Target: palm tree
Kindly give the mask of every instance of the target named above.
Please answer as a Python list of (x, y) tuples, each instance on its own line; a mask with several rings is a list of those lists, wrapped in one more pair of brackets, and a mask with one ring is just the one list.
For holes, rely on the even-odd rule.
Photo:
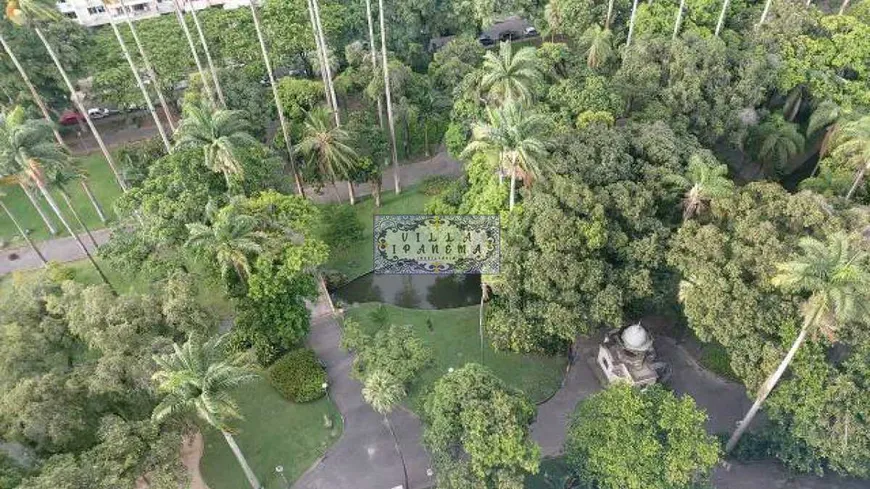
[[(366, 10), (368, 30), (369, 40), (370, 61), (372, 66), (372, 76), (375, 76), (377, 72), (377, 56), (376, 51), (371, 4), (371, 0), (366, 0)], [(376, 98), (379, 124), (382, 130), (384, 129), (384, 118), (382, 98), (379, 94)]]
[(325, 74), (326, 82), (327, 95), (330, 99), (336, 126), (340, 126), (341, 124), (339, 107), (333, 82), (331, 65), (329, 61), (329, 50), (326, 41), (321, 21), (319, 5), (318, 0), (309, 0), (310, 4), (310, 8), (313, 15), (316, 34), (316, 39), (319, 44), (323, 63), (321, 67)]
[(850, 0), (843, 0), (839, 9), (838, 14), (840, 16), (842, 16), (848, 7), (850, 3)]
[(118, 169), (111, 154), (81, 101), (68, 75), (59, 60), (54, 50), (47, 40), (39, 25), (40, 22), (59, 19), (60, 15), (54, 3), (50, 0), (9, 0), (7, 4), (6, 13), (7, 18), (15, 24), (32, 27), (46, 49), (68, 89), (70, 98), (86, 122), (122, 190), (127, 191), (127, 186)]
[(48, 181), (51, 187), (56, 188), (76, 222), (89, 238), (95, 250), (99, 246), (91, 231), (73, 205), (71, 197), (68, 192), (67, 186), (74, 181), (82, 181), (84, 176), (79, 169), (67, 162), (65, 166), (58, 168), (51, 172)]
[(228, 190), (232, 187), (231, 176), (235, 176), (240, 179), (244, 177), (241, 161), (241, 150), (258, 142), (247, 131), (248, 125), (243, 112), (223, 109), (214, 110), (207, 104), (191, 104), (184, 108), (184, 116), (179, 125), (176, 135), (176, 147), (183, 148), (190, 147), (203, 149), (205, 166), (224, 175)]
[(149, 78), (154, 85), (161, 106), (164, 113), (171, 132), (175, 132), (175, 126), (173, 121), (173, 117), (160, 85), (157, 75), (153, 67), (141, 41), (138, 35), (138, 31), (131, 19), (131, 11), (127, 6), (125, 0), (120, 0), (120, 4), (125, 14), (124, 17), (127, 25), (131, 31), (133, 38)]
[(401, 382), (392, 375), (386, 372), (378, 370), (370, 373), (365, 382), (362, 393), (364, 399), (373, 409), (384, 417), (384, 421), (394, 441), (395, 448), (402, 464), (404, 476), (404, 487), (409, 487), (409, 480), (405, 460), (397, 436), (390, 420), (389, 415), (395, 407), (405, 397), (406, 392)]
[(690, 158), (690, 162), (685, 176), (677, 176), (672, 179), (687, 188), (682, 203), (684, 209), (683, 218), (687, 220), (697, 215), (704, 210), (711, 200), (727, 196), (734, 190), (734, 184), (728, 177), (728, 166), (723, 164), (718, 164), (714, 161), (708, 163), (700, 154), (693, 154)]
[(500, 44), (499, 52), (488, 51), (485, 55), (483, 63), (484, 74), (481, 83), (481, 88), (502, 104), (506, 104), (513, 101), (521, 103), (532, 102), (534, 85), (543, 79), (533, 47), (524, 47), (514, 53), (510, 42), (506, 41)]
[(781, 115), (777, 115), (769, 121), (764, 123), (760, 128), (761, 136), (758, 157), (761, 161), (776, 169), (784, 167), (790, 159), (804, 150), (805, 138), (800, 133), (796, 124), (785, 122)]
[(543, 133), (547, 120), (541, 115), (528, 112), (518, 103), (511, 103), (500, 109), (489, 111), (490, 124), (478, 124), (473, 128), (472, 141), (464, 150), (461, 156), (467, 158), (479, 151), (496, 157), (500, 168), (508, 171), (511, 177), (509, 209), (513, 211), (515, 200), (517, 171), (523, 171), (525, 184), (529, 185), (533, 179), (541, 176), (540, 162), (542, 162), (547, 153), (546, 143), (543, 138)]
[[(20, 175), (15, 179), (20, 188), (36, 211), (52, 235), (56, 235), (58, 230), (37, 200), (31, 189), (32, 183), (29, 179)], [(16, 168), (4, 169), (4, 173), (11, 173), (20, 171), (20, 167), (14, 167)]]
[(271, 63), (260, 23), (258, 12), (254, 2), (249, 2), (249, 4), (259, 44), (275, 102), (289, 161), (298, 193), (304, 197), (305, 195), (301, 177), (296, 166), (289, 126), (286, 120), (284, 113), (283, 105), (280, 98)]
[(177, 21), (181, 26), (198, 71), (199, 76), (208, 99), (213, 103), (216, 102), (215, 97), (205, 73), (202, 63), (198, 54), (197, 49), (184, 16), (184, 12), (180, 3), (183, 0), (172, 0), (173, 6)]
[(225, 99), (211, 55), (209, 47), (202, 28), (198, 18), (197, 11), (195, 7), (190, 0), (187, 1), (196, 30), (205, 54), (211, 77), (220, 103), (223, 108), (227, 107)]
[(399, 169), (393, 112), (391, 96), (390, 79), (386, 46), (386, 35), (384, 15), (384, 7), (383, 0), (379, 0), (379, 19), (380, 27), (382, 68), (384, 81), (384, 85), (390, 141), (391, 145), (391, 154), (394, 170), (394, 182), (396, 195), (400, 193), (400, 182)]
[(672, 39), (676, 39), (679, 33), (680, 28), (682, 23), (684, 11), (685, 11), (685, 4), (686, 0), (680, 0), (680, 3), (676, 15), (674, 28), (673, 32)]
[(612, 44), (612, 32), (608, 29), (603, 29), (597, 25), (593, 25), (587, 29), (581, 37), (580, 44), (585, 47), (588, 67), (595, 69), (604, 64), (609, 60), (613, 53)]
[(758, 23), (754, 26), (756, 30), (760, 28), (761, 26), (765, 21), (769, 12), (772, 1), (773, 0), (766, 0), (765, 5)]
[(2, 199), (7, 195), (0, 190), (0, 206), (13, 224), (17, 230), (19, 234), (38, 257), (44, 266), (48, 263), (45, 257), (30, 238), (27, 232), (22, 227), (12, 212)]
[(340, 127), (331, 126), (327, 110), (323, 108), (316, 108), (308, 113), (303, 129), (302, 140), (295, 146), (296, 151), (304, 155), (319, 168), (321, 175), (328, 179), (333, 185), (336, 197), (340, 201), (340, 196), (335, 186), (339, 176), (347, 178), (351, 203), (354, 203), (354, 193), (350, 176), (358, 156), (355, 151), (350, 145), (350, 135)]
[(265, 237), (262, 232), (257, 231), (257, 220), (252, 216), (229, 213), (229, 209), (218, 211), (211, 202), (207, 207), (206, 214), (212, 225), (200, 223), (193, 223), (187, 224), (189, 238), (186, 245), (215, 260), (221, 270), (221, 274), (226, 281), (231, 271), (235, 273), (242, 283), (246, 284), (251, 272), (251, 257), (264, 251), (260, 243)]
[(167, 134), (154, 107), (150, 94), (144, 84), (137, 68), (131, 56), (124, 40), (111, 13), (109, 16), (111, 27), (116, 37), (118, 43), (134, 77), (136, 83), (142, 94), (151, 115), (157, 128), (162, 141), (168, 153), (172, 153), (172, 148)]
[(307, 6), (314, 44), (315, 44), (315, 53), (317, 61), (317, 67), (316, 71), (319, 71), (324, 88), (324, 94), (326, 103), (330, 110), (335, 111), (336, 109), (333, 103), (329, 87), (331, 81), (327, 75), (326, 67), (329, 65), (329, 56), (324, 51), (321, 44), (321, 40), (317, 26), (317, 22), (314, 13), (314, 7), (311, 0), (307, 0)]
[(809, 190), (828, 197), (832, 197), (841, 195), (848, 190), (852, 182), (852, 175), (844, 175), (831, 169), (824, 165), (814, 176), (807, 178), (800, 182), (799, 187), (800, 190)]
[(610, 30), (609, 29), (613, 16), (613, 12), (615, 0), (609, 0), (608, 5), (607, 12), (604, 25), (606, 29)]
[(632, 38), (633, 36), (634, 26), (636, 15), (638, 0), (633, 0), (632, 8), (629, 21), (629, 30), (627, 36), (626, 44), (626, 48), (630, 47)]
[(544, 9), (544, 18), (547, 24), (547, 31), (549, 31), (550, 39), (550, 43), (554, 42), (554, 37), (556, 32), (560, 32), (563, 22), (562, 10), (559, 4), (559, 0), (550, 0), (546, 5)]
[(88, 183), (87, 173), (82, 169), (78, 169), (79, 174), (81, 177), (79, 182), (84, 192), (102, 223), (107, 224), (107, 219), (100, 205), (92, 191)]
[(152, 419), (159, 422), (178, 415), (196, 416), (221, 432), (236, 457), (253, 489), (261, 489), (259, 481), (247, 462), (233, 436), (230, 422), (242, 418), (237, 403), (232, 399), (231, 392), (234, 388), (255, 380), (258, 376), (247, 356), (243, 354), (228, 354), (226, 346), (226, 334), (202, 342), (197, 338), (191, 338), (181, 346), (173, 344), (173, 353), (153, 357), (158, 369), (153, 378), (157, 383), (157, 390), (166, 395), (152, 412)]
[(844, 115), (839, 105), (829, 100), (820, 103), (813, 111), (809, 118), (805, 135), (808, 139), (822, 129), (826, 129), (822, 142), (820, 150), (819, 161), (827, 154), (830, 143), (839, 125), (840, 118)]
[(16, 168), (22, 178), (28, 178), (38, 189), (64, 228), (76, 242), (86, 257), (94, 267), (104, 282), (111, 288), (109, 281), (79, 236), (72, 228), (49, 191), (46, 176), (46, 168), (50, 177), (65, 168), (68, 163), (68, 156), (63, 149), (52, 140), (51, 125), (41, 120), (21, 121), (11, 118), (6, 120), (0, 135), (0, 167), (8, 169)]
[(725, 16), (729, 6), (731, 0), (723, 0), (722, 6), (715, 30), (714, 36), (717, 37), (719, 36), (724, 25)]
[(857, 120), (843, 124), (838, 130), (833, 142), (835, 147), (833, 155), (853, 164), (858, 169), (852, 185), (846, 195), (846, 199), (850, 200), (863, 181), (866, 173), (870, 167), (870, 116), (865, 116)]
[(755, 401), (727, 443), (726, 453), (734, 448), (769, 394), (776, 385), (808, 335), (818, 330), (834, 341), (837, 328), (853, 319), (866, 318), (870, 311), (870, 255), (841, 232), (830, 235), (825, 243), (809, 237), (802, 238), (799, 243), (801, 254), (792, 261), (778, 265), (778, 273), (773, 279), (773, 284), (787, 291), (810, 294), (803, 307), (804, 322), (799, 333), (785, 357), (774, 372), (769, 376), (759, 390)]
[[(0, 33), (0, 41), (7, 55), (13, 63), (29, 91), (33, 100), (39, 108), (45, 120), (50, 123), (54, 123), (53, 122), (44, 101), (35, 88), (26, 72), (9, 46), (4, 37)], [(64, 149), (68, 149), (62, 137), (58, 131), (56, 126), (52, 125), (52, 131), (55, 139)]]

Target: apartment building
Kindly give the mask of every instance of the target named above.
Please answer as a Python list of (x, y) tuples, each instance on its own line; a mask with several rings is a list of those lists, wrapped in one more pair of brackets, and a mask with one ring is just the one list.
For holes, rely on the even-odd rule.
[[(118, 21), (125, 20), (125, 14), (122, 9), (119, 0), (108, 1), (104, 4), (102, 0), (59, 0), (56, 5), (62, 14), (84, 26), (91, 27), (108, 24), (112, 18)], [(125, 0), (131, 20), (135, 20), (173, 13), (173, 0)], [(233, 9), (247, 5), (248, 0), (177, 0), (186, 12), (192, 9), (201, 10), (209, 7), (220, 6), (226, 9)]]

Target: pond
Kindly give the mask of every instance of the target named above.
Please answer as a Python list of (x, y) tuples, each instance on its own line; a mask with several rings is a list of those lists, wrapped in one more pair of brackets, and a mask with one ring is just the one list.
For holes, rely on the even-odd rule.
[(354, 280), (332, 292), (335, 301), (349, 304), (371, 302), (379, 302), (411, 309), (448, 309), (478, 304), (481, 296), (480, 283), (480, 275), (377, 275), (369, 273)]

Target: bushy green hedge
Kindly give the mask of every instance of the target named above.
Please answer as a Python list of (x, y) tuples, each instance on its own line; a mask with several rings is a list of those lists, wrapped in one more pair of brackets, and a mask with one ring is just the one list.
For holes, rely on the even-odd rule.
[(322, 397), (326, 393), (322, 386), (327, 380), (325, 369), (320, 365), (314, 352), (306, 348), (300, 348), (285, 355), (271, 366), (268, 371), (268, 376), (271, 383), (283, 396), (294, 402), (300, 403), (313, 401)]
[(332, 250), (344, 249), (362, 238), (364, 229), (357, 217), (354, 208), (349, 205), (343, 204), (329, 204), (321, 207), (321, 217), (317, 232), (318, 237), (329, 245)]

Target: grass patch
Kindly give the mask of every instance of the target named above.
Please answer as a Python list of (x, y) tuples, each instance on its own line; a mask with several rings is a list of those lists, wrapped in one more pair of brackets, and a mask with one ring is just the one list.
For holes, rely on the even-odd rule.
[(705, 368), (720, 376), (735, 382), (741, 382), (730, 366), (731, 359), (725, 347), (715, 342), (701, 343), (698, 358), (699, 363)]
[[(282, 465), (287, 479), (291, 483), (313, 464), (339, 436), (342, 429), (341, 418), (331, 401), (327, 397), (311, 403), (295, 404), (287, 401), (263, 379), (238, 389), (235, 396), (245, 419), (236, 423), (238, 433), (235, 438), (260, 482), (267, 489), (283, 489), (283, 483), (275, 472), (276, 465)], [(204, 478), (211, 489), (236, 489), (249, 486), (245, 476), (223, 437), (218, 431), (204, 428), (205, 450), (201, 465)], [(324, 425), (324, 414), (332, 419), (333, 427), (327, 429)]]
[[(431, 310), (406, 309), (384, 304), (388, 314), (387, 324), (411, 325), (416, 335), (432, 349), (434, 363), (421, 373), (418, 380), (412, 385), (409, 394), (410, 406), (415, 410), (419, 410), (422, 397), (436, 381), (451, 368), (458, 368), (469, 362), (480, 362), (480, 346), (478, 338), (478, 308), (473, 306), (453, 309)], [(484, 364), (508, 384), (523, 391), (534, 401), (542, 401), (559, 388), (566, 363), (566, 358), (538, 355), (526, 355), (494, 351), (487, 342), (484, 351)], [(359, 322), (364, 331), (371, 334), (378, 330), (379, 325), (370, 316), (381, 304), (367, 303), (347, 310), (348, 316)], [(431, 330), (426, 319), (431, 321)]]
[[(114, 220), (113, 204), (122, 192), (102, 155), (89, 155), (77, 159), (89, 177), (88, 182), (95, 197), (109, 221)], [(53, 237), (26, 196), (17, 184), (1, 186), (0, 190), (7, 194), (4, 201), (24, 228), (31, 230), (30, 237), (37, 241), (48, 239)], [(75, 183), (67, 187), (74, 207), (91, 230), (104, 227), (80, 184)], [(18, 234), (13, 224), (4, 213), (0, 213), (0, 240), (12, 246), (23, 246), (24, 242)], [(33, 191), (43, 210), (59, 231), (58, 236), (67, 235), (61, 224), (42, 197), (38, 195), (38, 190)], [(71, 226), (78, 231), (78, 227), (57, 190), (51, 192)]]
[(373, 198), (369, 196), (357, 202), (354, 207), (357, 219), (363, 226), (363, 234), (361, 239), (354, 242), (342, 249), (332, 250), (326, 268), (336, 270), (346, 275), (349, 280), (356, 278), (370, 271), (373, 267), (373, 215), (378, 214), (421, 214), (430, 197), (423, 194), (415, 187), (410, 187), (405, 189), (398, 195), (392, 192), (382, 192), (382, 205), (379, 209), (375, 207)]

